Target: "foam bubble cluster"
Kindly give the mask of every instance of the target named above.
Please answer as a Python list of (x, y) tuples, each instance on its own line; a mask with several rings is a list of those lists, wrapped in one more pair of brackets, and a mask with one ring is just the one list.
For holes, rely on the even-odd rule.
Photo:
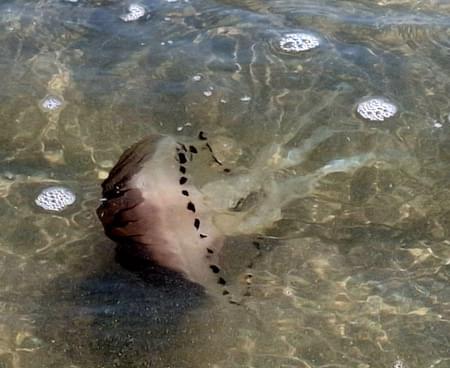
[(125, 22), (129, 22), (138, 20), (142, 18), (146, 14), (146, 10), (142, 5), (138, 4), (130, 4), (128, 8), (126, 13), (120, 16), (120, 19)]
[(75, 202), (76, 198), (75, 194), (70, 190), (66, 188), (62, 187), (50, 187), (45, 189), (39, 194), (35, 200), (36, 205), (46, 210), (51, 211), (56, 211), (58, 212), (63, 210), (67, 207), (71, 205)]
[(48, 95), (42, 100), (41, 100), (40, 104), (41, 108), (45, 111), (53, 111), (58, 109), (62, 107), (64, 103), (62, 99), (58, 97), (52, 95)]
[(292, 53), (296, 53), (313, 49), (319, 46), (320, 42), (319, 38), (311, 34), (307, 33), (289, 33), (291, 34), (286, 34), (280, 39), (279, 44), (280, 49), (286, 52)]
[(398, 359), (392, 364), (392, 368), (408, 368), (407, 364), (402, 360), (400, 359)]
[(377, 98), (373, 97), (359, 103), (357, 107), (357, 111), (360, 116), (367, 120), (374, 121), (383, 121), (394, 116), (397, 112), (397, 107), (392, 103), (383, 98)]

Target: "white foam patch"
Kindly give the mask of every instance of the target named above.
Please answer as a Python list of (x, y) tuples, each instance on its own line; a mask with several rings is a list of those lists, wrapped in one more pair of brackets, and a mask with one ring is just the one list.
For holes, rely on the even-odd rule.
[(357, 107), (357, 111), (360, 116), (367, 120), (374, 121), (383, 121), (394, 116), (398, 112), (397, 106), (387, 100), (383, 98), (373, 97), (359, 103)]
[(310, 50), (315, 48), (319, 46), (320, 42), (319, 38), (311, 34), (307, 33), (289, 33), (291, 34), (286, 34), (280, 39), (279, 44), (280, 49), (286, 52), (291, 53), (296, 53)]
[(127, 10), (127, 13), (120, 15), (120, 19), (125, 22), (130, 22), (138, 20), (145, 16), (147, 12), (145, 8), (142, 5), (138, 4), (130, 4)]
[(392, 368), (408, 368), (407, 364), (402, 360), (400, 359), (398, 359), (393, 363)]
[(55, 96), (51, 95), (47, 95), (40, 103), (40, 107), (45, 111), (53, 111), (59, 109), (63, 106), (64, 102), (62, 98)]
[(45, 189), (39, 194), (35, 200), (36, 205), (46, 210), (51, 211), (56, 211), (58, 212), (63, 210), (67, 207), (71, 205), (75, 202), (76, 198), (75, 194), (70, 190), (66, 188), (62, 187), (50, 187)]

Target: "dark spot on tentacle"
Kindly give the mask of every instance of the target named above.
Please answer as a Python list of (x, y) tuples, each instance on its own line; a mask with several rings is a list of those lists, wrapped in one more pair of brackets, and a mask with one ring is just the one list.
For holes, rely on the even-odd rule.
[(230, 294), (229, 291), (225, 290), (223, 290), (222, 295), (225, 296)]
[(233, 211), (239, 212), (241, 209), (244, 202), (244, 198), (239, 198), (239, 199), (236, 203), (231, 209)]
[(191, 145), (189, 147), (189, 151), (194, 154), (197, 154), (198, 152), (198, 151), (195, 146)]
[(204, 132), (202, 131), (200, 131), (198, 137), (200, 140), (207, 140), (207, 138)]
[(226, 285), (226, 283), (225, 279), (224, 279), (221, 277), (219, 277), (218, 280), (218, 284), (222, 285)]
[(180, 166), (179, 171), (183, 174), (187, 173), (186, 172), (186, 168), (184, 166)]
[(217, 164), (221, 166), (223, 165), (221, 161), (217, 159), (217, 157), (215, 156), (213, 151), (212, 148), (209, 143), (206, 143), (206, 146), (210, 152), (213, 159)]
[(230, 173), (232, 171), (228, 168), (226, 168), (222, 170), (226, 173)]
[(182, 190), (182, 192), (181, 193), (185, 196), (189, 196), (189, 192), (186, 190)]
[(187, 161), (186, 155), (183, 153), (178, 153), (178, 157), (179, 161), (181, 164), (185, 164)]
[(252, 243), (258, 251), (259, 250), (261, 249), (260, 243), (256, 241), (253, 241)]
[(191, 202), (189, 202), (187, 206), (187, 209), (195, 213), (196, 212), (195, 205)]
[(186, 145), (181, 142), (177, 142), (178, 146), (177, 148), (177, 152), (182, 151), (180, 150), (187, 152), (187, 150)]
[(220, 268), (216, 265), (210, 265), (211, 270), (215, 273), (219, 273), (220, 272)]
[(188, 179), (185, 177), (181, 177), (179, 181), (180, 185), (182, 185), (186, 183)]
[(202, 239), (207, 238), (207, 235), (205, 234), (200, 234), (200, 238)]
[(194, 227), (198, 230), (200, 226), (200, 221), (197, 217), (194, 221)]
[(206, 248), (208, 253), (211, 254), (215, 253), (214, 252), (212, 249), (208, 248)]

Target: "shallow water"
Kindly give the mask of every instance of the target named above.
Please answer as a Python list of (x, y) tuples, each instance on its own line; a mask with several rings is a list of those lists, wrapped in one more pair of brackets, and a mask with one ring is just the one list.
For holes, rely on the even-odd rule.
[[(118, 18), (127, 10), (127, 1), (10, 0), (0, 3), (0, 229), (0, 367), (359, 367), (389, 367), (400, 359), (411, 368), (450, 367), (450, 227), (449, 216), (450, 120), (450, 7), (446, 1), (296, 1), (292, 0), (244, 1), (140, 1), (150, 12), (150, 18), (126, 23)], [(275, 145), (290, 157), (302, 155), (297, 164), (277, 171), (272, 177), (279, 183), (295, 183), (294, 179), (314, 173), (331, 162), (369, 155), (372, 159), (351, 170), (325, 175), (307, 196), (292, 196), (280, 206), (281, 219), (256, 234), (229, 237), (222, 261), (231, 283), (244, 288), (248, 262), (253, 263), (251, 292), (241, 307), (206, 298), (198, 289), (176, 283), (161, 287), (137, 273), (126, 270), (114, 261), (114, 246), (105, 236), (94, 212), (100, 197), (100, 183), (123, 149), (151, 132), (195, 138), (200, 130), (207, 132), (216, 155), (239, 177), (247, 175), (256, 187), (262, 179), (254, 173), (264, 170), (260, 158)], [(356, 114), (356, 104), (367, 96), (384, 96), (398, 105), (398, 115), (383, 122), (364, 121)], [(49, 213), (36, 206), (34, 200), (42, 189), (56, 185), (70, 188), (78, 196), (75, 204), (63, 212)], [(320, 47), (294, 55), (280, 52), (276, 42), (283, 34), (304, 31), (320, 37)], [(222, 179), (213, 166), (193, 164), (199, 187)], [(231, 202), (233, 192), (216, 184), (210, 193)], [(41, 107), (47, 95), (64, 103), (53, 111)]]

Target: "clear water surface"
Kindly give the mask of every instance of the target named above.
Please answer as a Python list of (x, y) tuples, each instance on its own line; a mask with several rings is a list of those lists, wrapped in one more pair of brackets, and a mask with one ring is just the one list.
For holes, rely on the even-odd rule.
[[(0, 10), (0, 367), (224, 367), (379, 368), (406, 365), (412, 368), (450, 368), (450, 5), (445, 0), (349, 0), (345, 1), (305, 0), (140, 0), (151, 15), (134, 23), (120, 20), (130, 3), (122, 0), (2, 0)], [(202, 296), (196, 289), (173, 286), (157, 287), (137, 273), (124, 269), (114, 261), (114, 244), (104, 236), (95, 212), (100, 196), (100, 183), (124, 148), (153, 132), (194, 138), (200, 130), (207, 131), (216, 154), (236, 173), (251, 173), (262, 153), (275, 144), (287, 155), (303, 154), (296, 165), (276, 172), (280, 179), (303, 177), (338, 159), (348, 170), (323, 176), (310, 193), (282, 204), (277, 222), (252, 236), (228, 238), (222, 261), (231, 283), (245, 286), (248, 262), (252, 261), (251, 294), (240, 307)], [(396, 117), (381, 122), (367, 121), (356, 115), (356, 103), (366, 96), (383, 96), (398, 105)], [(52, 213), (38, 208), (34, 201), (41, 189), (56, 185), (72, 189), (78, 200), (65, 211)], [(281, 52), (277, 41), (283, 34), (306, 31), (321, 38), (319, 48), (294, 55)], [(211, 167), (196, 165), (196, 179), (204, 185), (214, 178)], [(368, 161), (350, 169), (354, 157), (371, 157)], [(47, 95), (56, 97), (47, 110), (41, 106)], [(216, 185), (214, 195), (226, 197)]]

